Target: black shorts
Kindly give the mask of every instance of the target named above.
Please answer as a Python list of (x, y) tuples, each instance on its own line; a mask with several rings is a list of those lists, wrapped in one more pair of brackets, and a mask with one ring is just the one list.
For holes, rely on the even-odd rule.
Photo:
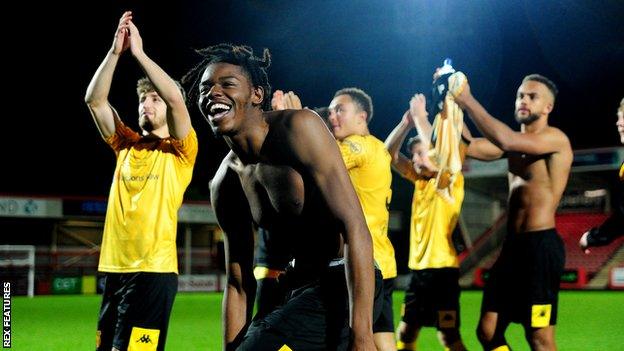
[[(281, 349), (285, 346), (293, 350), (347, 350), (350, 338), (349, 317), (349, 307), (344, 265), (340, 265), (329, 268), (317, 278), (307, 284), (298, 284), (305, 280), (298, 271), (288, 271), (284, 277), (280, 277), (283, 283), (294, 288), (288, 290), (287, 302), (263, 318), (254, 320), (250, 326), (241, 344), (236, 350), (262, 350), (273, 351)], [(373, 321), (378, 318), (382, 297), (382, 277), (379, 270), (375, 270), (375, 300)], [(318, 276), (318, 272), (313, 273)]]
[(257, 242), (254, 255), (255, 262), (255, 266), (265, 267), (270, 269), (274, 269), (282, 271), (287, 267), (289, 262), (292, 258), (291, 251), (287, 245), (288, 241), (280, 237), (282, 235), (281, 231), (274, 230), (272, 231), (266, 230), (262, 228), (258, 228), (257, 238)]
[(378, 318), (373, 321), (373, 333), (386, 332), (390, 332), (394, 333), (393, 301), (392, 296), (394, 289), (394, 278), (383, 279), (383, 289), (382, 304), (380, 314)]
[(402, 310), (402, 321), (408, 324), (418, 326), (433, 326), (439, 329), (449, 329), (459, 328), (460, 324), (460, 310), (459, 305), (460, 289), (458, 281), (459, 279), (459, 272), (458, 268), (436, 268), (434, 269), (413, 270), (410, 285), (406, 292), (405, 299)]
[(256, 299), (256, 312), (254, 316), (254, 319), (262, 318), (284, 303), (286, 296), (285, 286), (279, 282), (277, 278), (264, 278), (257, 280)]
[(556, 324), (559, 286), (565, 263), (565, 252), (562, 240), (554, 229), (544, 230), (510, 235), (506, 238), (499, 257), (491, 270), (485, 285), (481, 312), (497, 312), (499, 320), (520, 323), (526, 327), (537, 328), (545, 327)]
[(178, 276), (174, 273), (158, 273), (138, 272), (136, 273), (105, 273), (105, 284), (98, 323), (96, 350), (110, 351), (113, 346), (120, 350), (127, 350), (131, 345), (140, 350), (164, 350), (169, 319), (178, 285)]

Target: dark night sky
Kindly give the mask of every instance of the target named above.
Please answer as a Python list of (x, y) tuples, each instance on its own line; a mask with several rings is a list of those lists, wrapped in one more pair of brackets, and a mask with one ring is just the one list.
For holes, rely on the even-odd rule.
[[(85, 90), (92, 75), (109, 49), (119, 17), (125, 9), (131, 9), (143, 38), (145, 51), (175, 78), (179, 78), (199, 60), (192, 49), (224, 42), (249, 44), (259, 53), (265, 46), (271, 50), (274, 62), (268, 74), (273, 87), (298, 92), (306, 106), (326, 106), (336, 90), (348, 86), (361, 87), (372, 96), (376, 112), (371, 125), (372, 133), (383, 140), (399, 120), (411, 95), (418, 91), (429, 91), (431, 74), (446, 56), (453, 58), (455, 67), (465, 72), (470, 80), (473, 93), (491, 113), (516, 129), (512, 116), (516, 88), (524, 75), (532, 73), (542, 73), (558, 83), (560, 95), (550, 122), (568, 134), (575, 149), (614, 146), (618, 145), (615, 111), (624, 91), (624, 2), (615, 0), (605, 1), (443, 1), (277, 1), (184, 1), (159, 3), (152, 1), (93, 1), (78, 6), (51, 2), (39, 7), (15, 9), (19, 25), (5, 25), (4, 73), (11, 78), (5, 88), (13, 92), (4, 100), (6, 141), (1, 174), (0, 193), (75, 196), (107, 196), (114, 167), (114, 155), (101, 139), (83, 101)], [(207, 185), (227, 148), (211, 135), (207, 124), (193, 106), (191, 113), (200, 141), (200, 153), (187, 199), (207, 200)], [(134, 86), (141, 73), (128, 51), (118, 66), (109, 99), (129, 125), (136, 126), (137, 102)]]

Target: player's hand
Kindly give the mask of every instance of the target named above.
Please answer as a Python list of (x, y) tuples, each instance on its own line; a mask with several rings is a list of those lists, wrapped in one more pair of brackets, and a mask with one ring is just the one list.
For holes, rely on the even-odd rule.
[(433, 178), (437, 176), (439, 170), (430, 160), (428, 156), (423, 156), (419, 163), (415, 165), (415, 170), (417, 174), (427, 179)]
[(588, 230), (582, 235), (579, 241), (579, 246), (582, 251), (586, 254), (589, 254), (590, 252), (588, 245), (587, 238), (590, 232), (590, 230)]
[(276, 111), (278, 110), (282, 110), (286, 109), (285, 104), (283, 91), (279, 90), (275, 90), (273, 94), (271, 102), (272, 109)]
[(286, 93), (280, 90), (276, 90), (273, 94), (272, 98), (271, 103), (273, 110), (297, 109), (298, 110), (303, 108), (302, 104), (300, 99), (294, 92), (290, 91)]
[(426, 118), (428, 114), (426, 110), (426, 99), (423, 94), (417, 93), (410, 100), (410, 106), (409, 111), (413, 120), (416, 122), (420, 118)]
[(130, 45), (130, 49), (133, 55), (135, 56), (139, 54), (143, 53), (143, 43), (138, 29), (135, 24), (131, 21), (129, 21), (129, 29), (130, 33), (129, 37)]
[(123, 53), (130, 46), (129, 37), (129, 24), (132, 19), (132, 11), (126, 11), (122, 16), (119, 21), (118, 27), (117, 27), (114, 38), (111, 50), (115, 55), (119, 55)]
[[(472, 98), (471, 90), (469, 83), (467, 79), (461, 83), (455, 88), (451, 86), (449, 90), (453, 96), (454, 100), (460, 107), (460, 108), (464, 109), (468, 100)], [(460, 91), (456, 96), (453, 89), (456, 89)], [(459, 75), (460, 74), (465, 77), (460, 71)], [(464, 86), (460, 88), (461, 84)]]
[(303, 108), (302, 104), (300, 99), (294, 92), (290, 91), (288, 93), (284, 94), (284, 97), (286, 109), (298, 109), (298, 110)]

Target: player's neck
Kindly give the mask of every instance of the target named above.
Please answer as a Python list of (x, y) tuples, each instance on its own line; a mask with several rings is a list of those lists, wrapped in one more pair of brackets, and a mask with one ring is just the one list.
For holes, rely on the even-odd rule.
[(529, 124), (521, 124), (521, 132), (524, 133), (537, 133), (548, 127), (548, 115), (545, 115)]
[(264, 119), (262, 111), (252, 111), (245, 117), (245, 121), (237, 132), (223, 136), (226, 142), (243, 163), (255, 163), (259, 161), (261, 150), (269, 130), (269, 126), (265, 119)]
[(354, 135), (361, 136), (366, 136), (370, 135), (370, 132), (367, 126), (368, 125), (364, 125), (359, 127), (358, 128), (344, 138), (339, 141), (341, 141), (349, 137)]
[(357, 135), (364, 136), (370, 135), (370, 132), (368, 128), (367, 124), (365, 124), (361, 127), (360, 127), (357, 133)]
[(142, 130), (142, 136), (145, 137), (154, 138), (158, 138), (162, 139), (170, 137), (170, 135), (169, 130), (167, 125), (164, 126), (158, 129), (148, 132), (144, 130)]

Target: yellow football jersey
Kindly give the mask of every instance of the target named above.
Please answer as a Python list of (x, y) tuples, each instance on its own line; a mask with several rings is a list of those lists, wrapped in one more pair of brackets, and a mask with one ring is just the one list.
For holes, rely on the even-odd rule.
[(180, 140), (169, 137), (164, 139), (142, 137), (117, 119), (115, 133), (105, 140), (116, 153), (117, 158), (115, 172), (110, 190), (98, 271), (119, 273), (136, 272), (178, 272), (176, 241), (178, 211), (182, 203), (184, 193), (191, 180), (198, 147), (197, 135), (192, 128), (187, 136)]
[(458, 173), (450, 189), (454, 201), (448, 201), (437, 192), (435, 179), (423, 180), (416, 180), (412, 206), (412, 210), (410, 234), (410, 251), (408, 265), (410, 269), (417, 270), (431, 268), (458, 267), (458, 261), (451, 237), (457, 222), (464, 196), (464, 181), (463, 174)]
[(372, 135), (361, 136), (357, 135), (352, 135), (339, 142), (339, 146), (350, 177), (361, 204), (369, 230), (372, 236), (374, 257), (381, 270), (384, 279), (396, 277), (397, 273), (394, 249), (387, 235), (388, 231), (389, 213), (388, 208), (391, 198), (391, 158), (383, 143)]

